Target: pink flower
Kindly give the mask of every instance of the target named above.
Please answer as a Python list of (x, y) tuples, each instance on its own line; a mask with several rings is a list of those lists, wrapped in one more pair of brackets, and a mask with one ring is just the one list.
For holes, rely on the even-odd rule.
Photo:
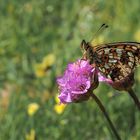
[(89, 63), (89, 61), (83, 60), (78, 60), (78, 61), (74, 63), (70, 63), (67, 67), (67, 68), (63, 76), (58, 78), (57, 77), (57, 82), (59, 86), (60, 93), (59, 98), (62, 104), (63, 103), (77, 102), (81, 101), (86, 100), (89, 98), (89, 95), (88, 91), (91, 87), (94, 73), (95, 73), (95, 68), (92, 67)]
[(98, 72), (99, 83), (100, 82), (106, 82), (104, 83), (112, 84), (114, 82), (112, 80), (107, 78), (104, 76), (99, 73), (101, 72)]

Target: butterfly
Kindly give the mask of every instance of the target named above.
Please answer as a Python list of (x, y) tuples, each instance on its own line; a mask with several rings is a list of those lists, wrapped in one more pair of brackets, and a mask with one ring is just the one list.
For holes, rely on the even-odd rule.
[(96, 68), (100, 71), (100, 73), (109, 79), (110, 79), (113, 81), (118, 81), (122, 80), (127, 76), (132, 73), (138, 64), (140, 64), (140, 43), (136, 42), (118, 42), (105, 44), (94, 46), (93, 46), (89, 43), (87, 43), (84, 39), (81, 44), (81, 48), (85, 49), (84, 50), (84, 57), (90, 61), (90, 64), (94, 64)]

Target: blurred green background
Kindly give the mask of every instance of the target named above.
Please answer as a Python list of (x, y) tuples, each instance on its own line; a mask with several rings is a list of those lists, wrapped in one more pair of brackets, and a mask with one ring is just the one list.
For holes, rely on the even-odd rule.
[[(122, 41), (140, 41), (140, 11), (139, 0), (132, 1), (130, 0), (114, 0), (110, 1), (96, 0), (66, 0), (62, 1), (58, 0), (19, 0), (1, 0), (0, 3), (0, 140), (84, 140), (115, 140), (114, 136), (111, 132), (110, 128), (103, 115), (94, 101), (90, 100), (87, 102), (77, 104), (63, 105), (59, 106), (57, 98), (58, 90), (56, 83), (56, 77), (62, 75), (64, 70), (69, 62), (73, 62), (82, 57), (82, 53), (80, 48), (80, 44), (83, 39), (90, 41), (102, 23), (106, 23), (110, 26), (106, 31), (102, 32), (99, 36), (95, 37), (94, 44)], [(104, 84), (102, 84), (93, 92), (101, 99), (107, 110), (119, 133), (123, 140), (140, 140), (140, 113), (129, 96), (129, 95), (124, 92), (119, 92)], [(136, 73), (136, 81), (134, 89), (140, 100), (140, 72), (137, 68)]]

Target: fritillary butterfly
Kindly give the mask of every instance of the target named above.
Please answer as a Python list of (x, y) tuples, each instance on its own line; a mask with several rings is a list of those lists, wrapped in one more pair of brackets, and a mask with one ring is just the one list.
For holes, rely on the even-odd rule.
[(133, 72), (135, 68), (139, 63), (140, 65), (140, 43), (136, 42), (120, 42), (105, 44), (101, 45), (93, 46), (89, 43), (86, 43), (84, 39), (81, 44), (81, 46), (85, 51), (84, 55), (86, 58), (86, 59), (90, 60), (90, 63), (95, 65), (99, 70), (101, 74), (114, 81), (118, 81), (123, 79), (127, 76), (132, 72)]

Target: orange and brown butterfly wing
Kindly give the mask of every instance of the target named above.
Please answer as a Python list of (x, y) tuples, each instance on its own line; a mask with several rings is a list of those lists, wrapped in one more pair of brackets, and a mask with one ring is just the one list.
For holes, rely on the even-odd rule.
[[(98, 60), (100, 59), (100, 61), (95, 61), (95, 63), (101, 73), (102, 74), (108, 78), (114, 81), (118, 81), (121, 80), (132, 72), (139, 63), (140, 65), (140, 43), (134, 42), (116, 42), (118, 43), (113, 43), (101, 45), (93, 47), (93, 51), (97, 54)], [(95, 60), (97, 59), (95, 58), (94, 58)]]

